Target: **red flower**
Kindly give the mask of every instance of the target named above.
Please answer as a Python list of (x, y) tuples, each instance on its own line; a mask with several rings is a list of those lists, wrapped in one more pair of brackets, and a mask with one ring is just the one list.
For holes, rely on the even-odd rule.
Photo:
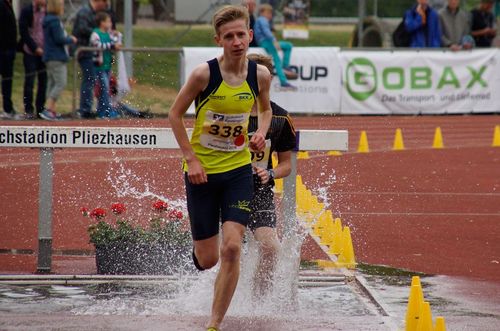
[(80, 211), (84, 217), (85, 217), (89, 216), (89, 212), (87, 208), (86, 207), (82, 207), (80, 210)]
[(175, 210), (176, 218), (181, 219), (183, 218), (183, 214), (182, 211), (177, 210), (176, 212)]
[(116, 215), (119, 215), (125, 212), (126, 210), (126, 208), (124, 204), (120, 203), (114, 203), (116, 204), (112, 204), (111, 208), (112, 212)]
[(153, 205), (153, 209), (157, 210), (155, 211), (161, 211), (159, 212), (166, 210), (168, 208), (168, 204), (165, 202), (161, 200), (157, 200)]
[(168, 213), (168, 217), (171, 219), (177, 219), (179, 220), (183, 218), (183, 214), (182, 211), (176, 210), (172, 210)]
[(104, 209), (100, 208), (95, 208), (90, 214), (90, 216), (91, 218), (100, 219), (105, 217), (106, 215), (106, 211)]

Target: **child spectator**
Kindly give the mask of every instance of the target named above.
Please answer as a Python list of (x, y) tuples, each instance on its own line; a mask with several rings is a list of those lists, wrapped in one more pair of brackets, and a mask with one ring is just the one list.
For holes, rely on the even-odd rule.
[(471, 11), (471, 33), (474, 38), (477, 47), (491, 47), (493, 39), (496, 35), (495, 19), (492, 13), (492, 9), (494, 4), (494, 0), (481, 0), (480, 7)]
[(439, 11), (439, 16), (442, 32), (442, 36), (441, 38), (443, 47), (449, 47), (451, 50), (456, 51), (462, 49), (471, 49), (474, 45), (474, 41), (470, 35), (470, 16), (463, 10), (459, 6), (460, 0), (448, 0), (448, 5), (440, 10)]
[[(273, 9), (271, 5), (267, 4), (264, 4), (259, 7), (259, 16), (255, 23), (254, 32), (254, 37), (256, 40), (258, 45), (266, 50), (266, 52), (272, 56), (276, 73), (279, 78), (282, 88), (290, 90), (297, 90), (297, 88), (289, 83), (286, 76), (287, 70), (289, 75), (294, 73), (289, 70), (290, 60), (293, 45), (289, 42), (281, 41), (277, 41), (271, 30), (270, 24), (273, 14)], [(282, 61), (277, 51), (283, 51), (284, 56)]]
[(78, 40), (73, 36), (68, 36), (64, 30), (60, 17), (64, 12), (64, 0), (48, 0), (47, 5), (47, 14), (43, 21), (44, 43), (44, 50), (42, 59), (46, 66), (47, 70), (48, 83), (47, 92), (47, 107), (40, 115), (43, 119), (50, 120), (56, 120), (61, 116), (56, 113), (56, 103), (60, 95), (67, 83), (67, 71), (66, 64), (68, 61), (69, 57), (66, 45), (75, 44)]
[(91, 47), (96, 47), (102, 49), (102, 50), (96, 52), (94, 58), (96, 72), (96, 76), (100, 89), (97, 107), (97, 116), (102, 119), (105, 118), (115, 119), (119, 117), (119, 114), (114, 110), (112, 106), (109, 92), (110, 88), (110, 77), (112, 61), (113, 60), (111, 50), (118, 49), (120, 48), (120, 44), (116, 43), (116, 39), (113, 40), (110, 34), (112, 23), (110, 15), (105, 12), (98, 12), (96, 15), (96, 21), (97, 27), (93, 31), (90, 38)]
[(431, 47), (437, 48), (441, 46), (441, 32), (438, 13), (428, 5), (428, 0), (417, 0), (417, 4), (405, 13), (405, 27), (410, 35), (410, 47), (416, 48)]

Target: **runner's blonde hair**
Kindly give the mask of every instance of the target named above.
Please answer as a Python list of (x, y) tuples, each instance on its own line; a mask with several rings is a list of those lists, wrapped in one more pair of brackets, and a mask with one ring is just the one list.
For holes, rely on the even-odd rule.
[(245, 7), (241, 6), (224, 6), (215, 13), (213, 17), (213, 26), (217, 35), (219, 32), (219, 28), (223, 25), (236, 20), (241, 19), (245, 20), (246, 25), (249, 30), (249, 16), (248, 11)]

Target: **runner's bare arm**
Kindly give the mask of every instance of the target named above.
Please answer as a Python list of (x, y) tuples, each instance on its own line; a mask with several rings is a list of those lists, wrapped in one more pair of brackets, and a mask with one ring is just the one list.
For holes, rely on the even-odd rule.
[(208, 84), (209, 78), (209, 68), (207, 63), (203, 63), (196, 67), (191, 74), (186, 84), (181, 88), (169, 112), (169, 116), (168, 117), (172, 127), (173, 132), (179, 145), (188, 166), (188, 177), (191, 183), (198, 184), (206, 182), (207, 180), (206, 174), (200, 162), (196, 156), (189, 140), (183, 120), (183, 117), (190, 105), (199, 93), (205, 89)]
[(257, 65), (257, 76), (259, 88), (258, 105), (258, 127), (257, 131), (253, 134), (252, 138), (249, 144), (250, 148), (257, 151), (262, 151), (265, 146), (265, 137), (270, 125), (272, 117), (272, 112), (270, 102), (270, 93), (269, 93), (271, 82), (272, 77), (268, 69), (261, 65)]

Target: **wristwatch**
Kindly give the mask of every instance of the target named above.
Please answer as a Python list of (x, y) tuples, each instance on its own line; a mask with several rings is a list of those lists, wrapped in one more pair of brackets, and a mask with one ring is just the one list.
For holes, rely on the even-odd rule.
[(274, 180), (275, 176), (274, 170), (272, 169), (267, 169), (269, 179), (267, 180), (269, 181)]

